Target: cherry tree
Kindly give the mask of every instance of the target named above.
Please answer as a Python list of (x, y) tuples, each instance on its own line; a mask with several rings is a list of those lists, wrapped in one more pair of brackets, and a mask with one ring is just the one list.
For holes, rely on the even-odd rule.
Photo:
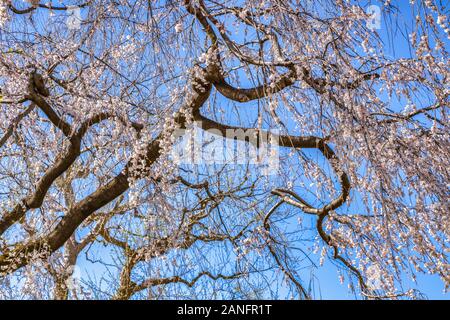
[[(323, 265), (335, 268), (336, 277), (361, 299), (422, 298), (414, 282), (419, 274), (438, 275), (446, 289), (450, 282), (448, 257), (450, 152), (448, 124), (449, 67), (448, 42), (450, 35), (445, 0), (376, 1), (375, 17), (367, 8), (375, 3), (345, 0), (300, 1), (296, 0), (227, 0), (139, 1), (117, 0), (31, 1), (1, 0), (0, 11), (0, 297), (49, 299), (232, 298), (317, 298), (320, 281), (315, 272)], [(271, 161), (252, 161), (249, 152), (266, 150), (268, 144), (275, 153)], [(212, 152), (233, 152), (241, 145), (247, 151), (218, 159)], [(405, 47), (394, 55), (389, 39)], [(195, 150), (180, 160), (175, 150)], [(217, 147), (225, 140), (234, 145), (224, 151)], [(214, 161), (204, 161), (205, 151)], [(201, 134), (200, 142), (191, 137)]]

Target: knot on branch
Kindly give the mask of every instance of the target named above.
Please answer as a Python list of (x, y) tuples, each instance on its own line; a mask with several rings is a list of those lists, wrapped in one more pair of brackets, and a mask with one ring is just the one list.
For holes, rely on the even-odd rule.
[(45, 81), (41, 74), (40, 75), (37, 71), (33, 71), (30, 76), (30, 88), (32, 92), (30, 93), (36, 93), (41, 95), (45, 97), (49, 97), (50, 93), (45, 84)]

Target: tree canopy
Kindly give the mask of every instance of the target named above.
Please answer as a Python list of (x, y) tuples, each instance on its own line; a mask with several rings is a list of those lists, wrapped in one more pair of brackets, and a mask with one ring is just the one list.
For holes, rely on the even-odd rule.
[(143, 1), (114, 0), (32, 1), (1, 0), (0, 13), (0, 298), (76, 299), (275, 298), (320, 299), (320, 278), (317, 274), (322, 265), (335, 269), (336, 275), (359, 299), (423, 298), (413, 279), (424, 273), (438, 276), (446, 289), (449, 284), (449, 207), (450, 159), (448, 118), (450, 29), (444, 0), (383, 1), (313, 0), (165, 0)]

